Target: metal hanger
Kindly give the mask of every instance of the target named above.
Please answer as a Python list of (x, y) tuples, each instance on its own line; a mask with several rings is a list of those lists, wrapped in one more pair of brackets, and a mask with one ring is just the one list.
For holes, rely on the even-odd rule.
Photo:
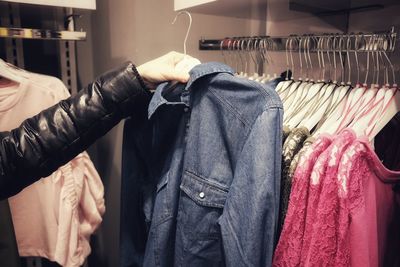
[[(176, 64), (175, 69), (187, 72), (189, 72), (192, 68), (201, 63), (198, 59), (189, 57), (187, 55), (187, 47), (186, 49), (188, 37), (191, 29), (192, 23), (192, 17), (190, 13), (186, 11), (180, 11), (175, 17), (173, 21), (172, 22), (172, 26), (177, 21), (178, 17), (182, 15), (183, 14), (187, 15), (189, 18), (189, 23), (183, 43), (184, 57), (181, 61)], [(175, 89), (179, 83), (178, 81), (172, 81), (169, 86), (170, 87), (166, 91), (171, 91)]]
[(180, 15), (184, 14), (188, 16), (189, 18), (189, 24), (186, 33), (183, 45), (184, 51), (184, 55), (187, 55), (187, 51), (186, 46), (189, 34), (191, 29), (192, 23), (192, 18), (191, 14), (187, 11), (180, 11), (175, 17), (173, 21), (172, 20), (172, 25), (175, 24), (175, 23)]
[(229, 65), (228, 62), (227, 58), (224, 52), (223, 46), (227, 40), (229, 43), (229, 40), (227, 39), (222, 39), (220, 42), (220, 51), (223, 58), (224, 63), (228, 65)]

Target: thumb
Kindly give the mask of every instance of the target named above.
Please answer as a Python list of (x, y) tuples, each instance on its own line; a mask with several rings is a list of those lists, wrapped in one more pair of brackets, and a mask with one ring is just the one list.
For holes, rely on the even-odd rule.
[(182, 83), (187, 83), (190, 77), (189, 73), (184, 71), (171, 71), (168, 75), (167, 79), (172, 80), (178, 81)]

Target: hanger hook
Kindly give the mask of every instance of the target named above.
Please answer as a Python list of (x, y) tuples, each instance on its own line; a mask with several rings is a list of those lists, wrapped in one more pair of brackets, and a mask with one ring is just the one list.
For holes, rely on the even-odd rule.
[(189, 34), (191, 29), (192, 23), (192, 18), (191, 14), (187, 11), (180, 11), (175, 17), (172, 23), (173, 25), (177, 20), (177, 19), (180, 15), (185, 14), (189, 17), (189, 25), (185, 36), (184, 43), (184, 55), (188, 54), (187, 53), (186, 45)]
[(303, 67), (302, 60), (301, 51), (302, 51), (301, 49), (303, 41), (303, 39), (301, 36), (298, 38), (299, 44), (298, 48), (299, 58), (300, 74), (300, 79), (303, 75)]
[(324, 52), (323, 54), (324, 46), (324, 42), (328, 42), (327, 41), (326, 37), (322, 37), (318, 38), (317, 37), (313, 37), (317, 45), (318, 59), (319, 70), (321, 71), (320, 73), (322, 81), (326, 80), (325, 79), (325, 71), (326, 73), (325, 65)]
[(360, 38), (360, 34), (358, 33), (356, 33), (354, 37), (355, 37), (354, 44), (354, 56), (356, 65), (357, 73), (357, 79), (356, 83), (359, 84), (360, 82), (360, 70), (358, 57), (358, 53)]
[(285, 46), (286, 63), (287, 67), (286, 76), (286, 80), (288, 80), (288, 75), (290, 67), (289, 66), (289, 52), (288, 54), (289, 47), (289, 43), (290, 37), (286, 39)]
[(333, 54), (334, 76), (334, 80), (336, 84), (337, 82), (337, 66), (336, 55), (337, 43), (337, 39), (338, 37), (336, 33), (334, 36), (333, 34), (333, 38), (332, 49)]
[[(383, 51), (384, 55), (391, 69), (392, 73), (393, 85), (396, 86), (397, 86), (396, 82), (396, 78), (395, 71), (394, 67), (388, 55), (387, 54), (386, 50)], [(388, 38), (390, 42), (391, 42), (393, 38), (392, 34), (393, 35), (392, 31), (394, 31), (393, 28), (390, 34), (387, 38)], [(394, 43), (391, 43), (389, 47), (389, 51), (392, 52), (393, 52), (394, 47)], [(392, 46), (393, 44), (393, 48)], [(395, 43), (395, 40), (394, 41)]]
[(329, 66), (329, 71), (328, 73), (329, 79), (333, 79), (331, 77), (332, 63), (330, 55), (330, 51), (331, 43), (332, 36), (330, 35), (329, 34), (326, 38), (325, 36), (326, 40), (326, 47), (325, 45), (326, 51), (326, 55), (328, 60)]
[(311, 46), (316, 44), (312, 43), (314, 42), (314, 40), (312, 36), (309, 36), (308, 39), (307, 52), (307, 56), (310, 63), (311, 76), (312, 74), (313, 76), (313, 66), (311, 58), (310, 51), (312, 47)]
[(350, 55), (350, 51), (352, 47), (352, 40), (353, 34), (349, 34), (347, 37), (346, 44), (346, 53), (348, 68), (348, 77), (347, 84), (350, 85), (351, 85), (351, 64)]

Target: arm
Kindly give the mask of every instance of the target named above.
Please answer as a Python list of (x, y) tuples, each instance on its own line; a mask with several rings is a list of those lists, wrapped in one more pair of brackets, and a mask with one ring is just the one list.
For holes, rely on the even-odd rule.
[(281, 108), (273, 107), (263, 112), (254, 123), (241, 152), (235, 171), (234, 178), (227, 197), (223, 213), (219, 221), (221, 230), (226, 262), (226, 266), (271, 266), (275, 239), (279, 206), (281, 159), (282, 112)]
[(141, 116), (147, 116), (147, 107), (151, 97), (150, 93), (144, 86), (143, 82), (149, 87), (154, 87), (157, 83), (168, 80), (177, 80), (185, 82), (189, 77), (188, 73), (174, 72), (174, 67), (184, 56), (173, 52), (165, 56), (149, 62), (136, 68), (130, 63), (102, 75), (76, 95), (60, 102), (53, 106), (26, 120), (17, 128), (9, 132), (0, 132), (0, 199), (4, 199), (16, 194), (25, 187), (50, 174), (73, 158), (105, 134), (123, 119), (133, 114)]

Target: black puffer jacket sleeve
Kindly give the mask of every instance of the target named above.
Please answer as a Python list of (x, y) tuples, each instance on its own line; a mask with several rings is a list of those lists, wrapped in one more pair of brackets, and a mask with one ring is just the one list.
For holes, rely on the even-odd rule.
[(72, 159), (84, 150), (96, 140), (107, 132), (125, 117), (132, 115), (145, 117), (150, 99), (150, 92), (142, 87), (131, 63), (127, 63), (122, 67), (106, 73), (98, 78), (91, 84), (76, 95), (60, 102), (54, 106), (47, 109), (35, 116), (26, 120), (17, 128), (9, 132), (0, 132), (0, 199), (4, 199), (16, 194), (25, 187), (44, 177), (48, 176), (58, 168)]

